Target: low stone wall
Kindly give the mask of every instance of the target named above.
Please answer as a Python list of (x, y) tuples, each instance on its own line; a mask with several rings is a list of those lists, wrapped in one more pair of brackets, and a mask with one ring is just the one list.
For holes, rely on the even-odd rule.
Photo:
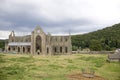
[(115, 52), (113, 51), (90, 51), (90, 53), (95, 54), (113, 54)]
[(113, 54), (115, 52), (113, 51), (72, 51), (72, 54), (80, 53), (81, 54)]

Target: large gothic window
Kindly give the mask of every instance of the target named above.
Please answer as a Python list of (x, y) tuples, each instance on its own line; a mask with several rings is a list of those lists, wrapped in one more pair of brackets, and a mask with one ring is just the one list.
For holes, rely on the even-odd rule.
[(37, 36), (36, 39), (36, 52), (40, 52), (41, 54), (42, 50), (41, 48), (43, 47), (41, 47), (42, 45), (42, 41), (40, 36)]

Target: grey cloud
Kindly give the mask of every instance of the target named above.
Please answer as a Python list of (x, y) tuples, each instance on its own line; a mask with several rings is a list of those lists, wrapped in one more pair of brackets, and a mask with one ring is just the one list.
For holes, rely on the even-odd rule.
[[(50, 32), (54, 34), (63, 33), (68, 34), (69, 30), (74, 34), (75, 33), (81, 33), (88, 32), (103, 28), (104, 26), (105, 28), (107, 24), (108, 25), (112, 23), (110, 22), (115, 23), (120, 21), (120, 19), (118, 19), (120, 16), (118, 15), (119, 11), (113, 12), (117, 14), (111, 14), (111, 12), (108, 12), (105, 10), (108, 8), (102, 9), (99, 8), (102, 6), (99, 4), (98, 6), (98, 3), (94, 4), (95, 3), (89, 0), (81, 1), (83, 0), (67, 0), (63, 1), (59, 0), (35, 0), (37, 1), (31, 0), (13, 0), (15, 1), (9, 0), (0, 0), (0, 31), (9, 31), (14, 30), (17, 32), (30, 32), (38, 25), (40, 25), (43, 29), (46, 32)], [(111, 9), (112, 10), (107, 10), (110, 11), (116, 9), (116, 6), (109, 6)], [(96, 11), (100, 11), (97, 9), (101, 9), (99, 10), (102, 12), (100, 13)], [(105, 1), (103, 0), (99, 1), (101, 2), (101, 3)], [(113, 4), (114, 3), (110, 2), (109, 5)], [(89, 8), (90, 5), (94, 7), (90, 8), (92, 7)], [(120, 4), (119, 1), (118, 4)], [(112, 19), (114, 19), (116, 20), (112, 20)], [(88, 5), (89, 3), (89, 7)], [(103, 13), (104, 11), (104, 15)], [(108, 14), (106, 13), (110, 13)], [(109, 19), (107, 19), (108, 17)], [(109, 20), (110, 18), (111, 20)], [(115, 2), (114, 4), (115, 5)], [(97, 15), (94, 15), (95, 14)], [(106, 17), (107, 15), (107, 18)], [(117, 22), (114, 22), (115, 21)]]
[(0, 18), (2, 21), (11, 23), (12, 24), (5, 25), (6, 23), (1, 25), (0, 29), (3, 30), (9, 30), (13, 29), (17, 30), (21, 31), (19, 30), (23, 31), (27, 30), (27, 29), (24, 30), (24, 27), (28, 28), (28, 30), (29, 32), (29, 30), (31, 31), (35, 26), (39, 25), (44, 28), (45, 27), (51, 28), (52, 26), (52, 28), (59, 27), (65, 29), (65, 26), (68, 30), (70, 28), (68, 27), (73, 27), (81, 25), (86, 25), (87, 23), (87, 25), (92, 23), (90, 20), (86, 19), (75, 20), (71, 19), (66, 19), (62, 21), (56, 21), (56, 22), (48, 20), (45, 18), (41, 16), (40, 16), (37, 18), (32, 15), (28, 13), (26, 13), (20, 12), (22, 13), (14, 14), (9, 14), (11, 13), (7, 14), (5, 12), (4, 16), (0, 16)]

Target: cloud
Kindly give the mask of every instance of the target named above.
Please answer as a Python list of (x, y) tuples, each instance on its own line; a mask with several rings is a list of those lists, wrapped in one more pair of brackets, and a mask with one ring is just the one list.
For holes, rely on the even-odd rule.
[(5, 31), (9, 31), (14, 30), (17, 32), (16, 34), (19, 32), (27, 32), (29, 33), (34, 30), (34, 28), (38, 25), (40, 25), (46, 33), (49, 32), (50, 32), (53, 34), (67, 34), (70, 29), (72, 34), (81, 33), (91, 32), (92, 31), (106, 27), (120, 22), (120, 0), (78, 0), (0, 0), (0, 34), (1, 34)]

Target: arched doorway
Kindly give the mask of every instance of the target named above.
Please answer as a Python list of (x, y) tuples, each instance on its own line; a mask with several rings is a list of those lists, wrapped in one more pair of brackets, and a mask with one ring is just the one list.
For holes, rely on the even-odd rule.
[(9, 47), (8, 50), (9, 51), (12, 49)]
[(23, 53), (25, 53), (25, 47), (23, 47)]
[(30, 47), (28, 47), (27, 50), (28, 53), (30, 53)]
[(60, 53), (62, 53), (62, 47), (60, 47)]
[(18, 52), (20, 52), (20, 47), (18, 47)]
[(56, 54), (57, 50), (57, 47), (54, 47), (54, 51)]
[(49, 48), (47, 46), (47, 54), (49, 54)]
[(42, 44), (42, 41), (40, 36), (38, 35), (36, 38), (36, 50), (37, 54), (43, 53), (42, 52), (42, 46), (41, 48)]
[(69, 48), (65, 47), (65, 52), (68, 53), (68, 49)]

